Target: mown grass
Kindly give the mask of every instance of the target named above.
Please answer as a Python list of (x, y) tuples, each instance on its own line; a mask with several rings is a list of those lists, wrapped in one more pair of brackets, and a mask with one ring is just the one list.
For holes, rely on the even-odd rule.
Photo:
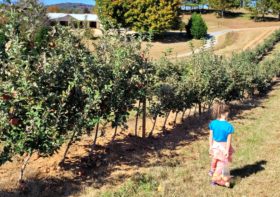
[(112, 192), (111, 191), (105, 192), (99, 196), (102, 197), (111, 197), (115, 196), (120, 197), (129, 197), (133, 195), (134, 196), (143, 196), (143, 197), (147, 196), (147, 197), (151, 196), (152, 192), (158, 187), (158, 183), (152, 176), (144, 174), (137, 174), (130, 180), (122, 186), (119, 190)]
[(215, 50), (218, 50), (226, 48), (228, 46), (230, 46), (234, 44), (238, 38), (239, 35), (238, 32), (230, 32), (226, 34), (225, 37), (225, 38), (224, 42), (216, 47), (215, 46)]
[(123, 197), (142, 196), (166, 196), (170, 197), (193, 196), (274, 196), (279, 194), (280, 181), (279, 170), (280, 161), (279, 157), (280, 153), (279, 147), (280, 127), (279, 119), (280, 115), (280, 87), (275, 85), (275, 90), (271, 92), (269, 99), (265, 99), (256, 107), (252, 109), (243, 111), (241, 115), (236, 116), (232, 122), (236, 130), (233, 143), (236, 150), (234, 157), (234, 162), (231, 168), (235, 176), (232, 181), (233, 185), (232, 189), (211, 186), (207, 173), (209, 169), (208, 143), (206, 138), (202, 139), (180, 149), (178, 158), (166, 158), (164, 162), (159, 166), (151, 167), (145, 173), (136, 175), (119, 187), (111, 189), (104, 189), (100, 191), (94, 191), (88, 187), (81, 196)]

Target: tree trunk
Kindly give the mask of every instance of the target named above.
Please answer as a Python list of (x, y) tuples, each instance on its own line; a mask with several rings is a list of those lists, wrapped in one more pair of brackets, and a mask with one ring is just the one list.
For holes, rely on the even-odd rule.
[(278, 14), (278, 21), (280, 21), (280, 11)]
[(224, 10), (221, 10), (221, 17), (224, 18)]
[(32, 153), (29, 153), (25, 158), (22, 166), (21, 167), (20, 171), (19, 182), (22, 182), (23, 180), (24, 172), (29, 161), (32, 155)]
[(143, 117), (142, 122), (142, 138), (145, 138), (146, 130), (146, 97), (144, 97), (143, 102), (143, 115), (142, 119)]
[(153, 131), (154, 131), (157, 120), (158, 117), (157, 114), (153, 123), (153, 126), (149, 134), (149, 138), (150, 137), (153, 135)]
[(96, 130), (93, 143), (90, 151), (90, 155), (92, 155), (95, 147), (96, 145), (98, 134), (99, 127), (99, 123), (98, 121), (96, 128)]
[(191, 115), (192, 108), (190, 108), (189, 111), (187, 118)]
[(203, 108), (203, 112), (205, 112), (207, 108), (206, 106), (208, 105), (205, 103), (204, 102)]
[(112, 141), (114, 141), (117, 134), (117, 132), (118, 126), (116, 126), (113, 137), (112, 136)]
[(195, 118), (196, 116), (197, 104), (195, 104), (194, 112), (193, 116), (194, 115)]
[(169, 112), (167, 112), (164, 123), (162, 130), (165, 131), (166, 129), (166, 125), (168, 118), (170, 114), (170, 110)]
[(173, 124), (174, 128), (175, 126), (177, 121), (177, 117), (179, 112), (177, 110), (176, 112)]
[(208, 106), (208, 113), (210, 111), (213, 104), (213, 102), (211, 101)]
[(141, 106), (141, 102), (139, 101), (137, 112), (136, 116), (135, 129), (135, 136), (139, 135), (138, 134), (138, 123), (139, 115), (139, 111)]
[(198, 104), (199, 110), (199, 116), (201, 116), (202, 112), (202, 104), (200, 103)]
[(184, 109), (183, 114), (182, 112), (181, 122), (184, 122), (185, 112), (186, 114), (187, 109)]
[(69, 150), (71, 145), (72, 145), (74, 138), (76, 134), (76, 129), (75, 129), (68, 143), (65, 151), (62, 159), (60, 162), (60, 164), (64, 164), (66, 156)]

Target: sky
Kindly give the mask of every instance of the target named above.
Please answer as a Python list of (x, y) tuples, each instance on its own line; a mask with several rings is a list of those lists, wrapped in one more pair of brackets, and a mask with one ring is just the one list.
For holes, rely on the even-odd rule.
[[(67, 2), (74, 3), (82, 3), (91, 5), (95, 4), (95, 0), (40, 0), (46, 5), (61, 3), (69, 3)], [(0, 3), (4, 1), (2, 0), (0, 0)]]

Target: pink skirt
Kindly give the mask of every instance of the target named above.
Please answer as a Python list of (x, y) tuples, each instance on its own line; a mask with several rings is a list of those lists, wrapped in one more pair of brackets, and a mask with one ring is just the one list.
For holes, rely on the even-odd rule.
[(217, 142), (215, 140), (212, 146), (213, 155), (213, 159), (214, 159), (218, 160), (217, 163), (215, 171), (213, 177), (213, 181), (216, 182), (222, 181), (226, 181), (226, 182), (230, 180), (230, 176), (227, 177), (223, 176), (223, 171), (226, 167), (228, 170), (229, 166), (229, 163), (232, 162), (232, 155), (234, 152), (234, 148), (233, 150), (232, 145), (229, 150), (229, 154), (227, 158), (225, 155), (226, 151), (226, 142)]
[(224, 142), (218, 142), (214, 141), (212, 147), (213, 155), (213, 159), (215, 159), (226, 162), (232, 162), (232, 155), (234, 152), (234, 150), (231, 145), (231, 148), (230, 146), (228, 158), (225, 157), (226, 149), (226, 144), (228, 143)]

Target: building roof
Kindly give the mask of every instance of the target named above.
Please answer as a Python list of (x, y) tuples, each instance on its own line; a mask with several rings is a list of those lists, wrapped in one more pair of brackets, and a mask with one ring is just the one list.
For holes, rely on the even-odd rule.
[(96, 21), (94, 22), (98, 21), (98, 16), (95, 14), (75, 14), (59, 13), (48, 13), (47, 15), (50, 20), (58, 20), (58, 21), (62, 19), (72, 18), (79, 21)]

